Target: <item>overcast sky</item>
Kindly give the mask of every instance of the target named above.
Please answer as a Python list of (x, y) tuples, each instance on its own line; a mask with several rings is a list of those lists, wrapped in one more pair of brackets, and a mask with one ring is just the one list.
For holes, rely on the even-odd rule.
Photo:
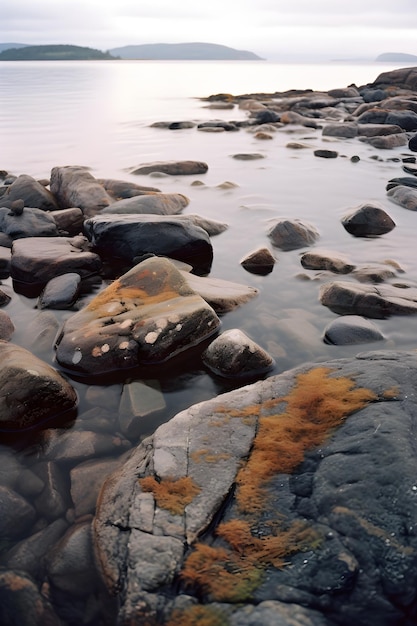
[(314, 59), (357, 58), (373, 59), (379, 54), (386, 52), (401, 52), (417, 54), (417, 4), (416, 0), (292, 0), (158, 0), (1, 0), (0, 43), (10, 42), (32, 44), (65, 43), (92, 47), (105, 50), (124, 45), (150, 43), (210, 42), (252, 51), (271, 60), (298, 58)]

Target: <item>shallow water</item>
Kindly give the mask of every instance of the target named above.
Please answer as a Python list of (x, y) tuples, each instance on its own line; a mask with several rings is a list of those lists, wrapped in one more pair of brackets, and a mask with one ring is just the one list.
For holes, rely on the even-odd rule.
[[(415, 253), (416, 214), (389, 202), (384, 188), (388, 179), (402, 175), (401, 158), (408, 150), (378, 151), (355, 139), (326, 141), (318, 130), (290, 126), (277, 131), (272, 141), (259, 141), (247, 130), (210, 134), (193, 129), (170, 131), (148, 127), (151, 122), (169, 120), (246, 119), (243, 111), (210, 111), (197, 97), (219, 92), (246, 93), (308, 87), (322, 89), (372, 81), (381, 71), (394, 68), (377, 65), (366, 75), (362, 66), (345, 68), (345, 74), (333, 66), (299, 69), (299, 80), (311, 76), (313, 84), (290, 83), (291, 66), (277, 67), (273, 64), (141, 64), (130, 63), (43, 63), (0, 64), (0, 142), (3, 148), (0, 166), (14, 174), (24, 173), (41, 178), (48, 177), (52, 166), (77, 164), (90, 166), (95, 177), (119, 178), (187, 195), (191, 202), (185, 211), (228, 223), (230, 229), (212, 239), (214, 254), (211, 276), (251, 285), (259, 289), (258, 297), (222, 317), (222, 330), (239, 327), (275, 357), (275, 374), (304, 362), (350, 356), (367, 349), (417, 349), (417, 317), (395, 317), (385, 320), (374, 320), (387, 339), (376, 344), (337, 347), (323, 343), (324, 327), (337, 316), (318, 302), (319, 286), (335, 276), (302, 269), (299, 250), (284, 252), (274, 249), (277, 262), (272, 273), (264, 277), (248, 273), (240, 265), (241, 258), (256, 247), (271, 245), (266, 235), (269, 220), (277, 216), (296, 217), (313, 223), (321, 233), (317, 246), (347, 254), (356, 265), (393, 259), (405, 270), (397, 279), (415, 285), (417, 281), (417, 257)], [(145, 418), (139, 435), (128, 443), (132, 446), (180, 410), (244, 383), (218, 379), (204, 369), (196, 352), (161, 370), (131, 372), (92, 381), (71, 378), (80, 398), (78, 417), (66, 424), (67, 430), (89, 430), (90, 422), (82, 416), (97, 406), (97, 390), (101, 406), (108, 404), (115, 414), (124, 383), (134, 380), (157, 381), (167, 407)], [(366, 201), (379, 201), (395, 221), (396, 229), (381, 237), (369, 239), (350, 237), (339, 221), (348, 209)], [(199, 177), (132, 176), (125, 169), (152, 160), (191, 159), (207, 161), (210, 170)], [(6, 309), (17, 329), (11, 341), (28, 346), (27, 328), (36, 314), (36, 301), (16, 292)], [(28, 446), (17, 444), (16, 458), (25, 466), (34, 468), (45, 459), (42, 455), (45, 438), (27, 438)], [(337, 149), (340, 158), (327, 160), (313, 156), (313, 147)], [(251, 161), (235, 160), (231, 155), (243, 152), (260, 152), (264, 158)], [(290, 140), (310, 144), (312, 149), (293, 150), (285, 146)], [(105, 423), (109, 433), (117, 434), (117, 415)], [(54, 365), (53, 346), (38, 355)], [(4, 438), (0, 453), (4, 470), (9, 441)], [(61, 324), (72, 312), (54, 312)], [(2, 285), (13, 293), (12, 280), (6, 279)], [(236, 186), (224, 190), (220, 185), (227, 180)], [(89, 623), (100, 623), (99, 609)], [(61, 468), (67, 477), (72, 465), (64, 464)], [(361, 158), (356, 164), (349, 160), (354, 154)], [(37, 528), (46, 524), (44, 519), (37, 519)], [(7, 551), (0, 560), (0, 564), (7, 562)]]

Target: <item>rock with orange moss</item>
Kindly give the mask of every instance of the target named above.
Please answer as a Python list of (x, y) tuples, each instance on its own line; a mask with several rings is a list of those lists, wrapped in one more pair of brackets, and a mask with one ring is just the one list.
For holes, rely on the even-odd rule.
[(163, 258), (151, 257), (133, 268), (102, 291), (83, 309), (67, 320), (57, 341), (56, 357), (59, 364), (69, 370), (90, 375), (143, 366), (162, 363), (183, 351), (195, 346), (217, 332), (220, 322), (213, 309), (190, 288), (186, 280), (170, 261)]
[(93, 528), (95, 551), (101, 574), (110, 592), (120, 598), (120, 624), (157, 622), (169, 626), (203, 623), (248, 626), (256, 623), (265, 626), (327, 626), (377, 623), (386, 626), (407, 622), (411, 604), (417, 601), (417, 538), (412, 526), (417, 514), (416, 486), (417, 462), (411, 433), (417, 426), (417, 413), (414, 401), (417, 353), (387, 352), (360, 353), (356, 358), (309, 364), (188, 408), (160, 427), (134, 450), (129, 460), (106, 480), (99, 498)]

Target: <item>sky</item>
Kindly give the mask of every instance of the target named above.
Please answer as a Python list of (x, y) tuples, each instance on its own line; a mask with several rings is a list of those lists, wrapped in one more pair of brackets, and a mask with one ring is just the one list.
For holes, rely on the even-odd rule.
[(386, 52), (399, 52), (417, 54), (417, 4), (414, 0), (309, 0), (155, 0), (1, 0), (0, 43), (49, 44), (71, 44), (107, 50), (118, 46), (154, 43), (210, 42), (251, 51), (268, 60), (327, 60), (342, 59), (373, 60), (380, 54)]

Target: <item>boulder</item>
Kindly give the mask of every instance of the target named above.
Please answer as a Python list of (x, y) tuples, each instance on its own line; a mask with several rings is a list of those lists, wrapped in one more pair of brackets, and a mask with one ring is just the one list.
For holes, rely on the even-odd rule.
[(351, 282), (335, 281), (323, 285), (320, 290), (320, 300), (322, 304), (328, 307), (333, 311), (340, 314), (354, 314), (372, 318), (384, 319), (394, 315), (404, 315), (417, 313), (417, 288), (404, 288), (388, 285), (355, 284)]
[(231, 329), (223, 333), (212, 342), (204, 352), (202, 356), (204, 364), (212, 371), (216, 374), (228, 378), (251, 378), (264, 374), (272, 369), (274, 365), (274, 360), (268, 353), (251, 339), (242, 331), (238, 329)]
[(371, 137), (389, 135), (395, 135), (399, 134), (403, 132), (400, 126), (394, 124), (390, 124), (384, 123), (385, 124), (367, 123), (361, 123), (358, 126), (358, 135), (360, 136)]
[(11, 208), (13, 203), (17, 201), (23, 201), (24, 207), (36, 208), (45, 211), (54, 211), (60, 208), (53, 194), (40, 183), (28, 175), (21, 175), (16, 178), (12, 184), (8, 186), (6, 191), (0, 201), (0, 206), (3, 207)]
[(65, 166), (63, 167), (54, 167), (51, 171), (50, 189), (59, 204), (59, 208), (64, 209), (73, 207), (77, 207), (81, 209), (86, 217), (94, 215), (113, 202), (113, 200), (103, 187), (85, 167), (77, 166)]
[(184, 194), (174, 194), (157, 193), (153, 194), (142, 195), (120, 200), (110, 205), (102, 210), (101, 214), (128, 214), (132, 213), (137, 214), (147, 214), (174, 215), (181, 212), (189, 204), (189, 200)]
[(14, 626), (14, 624), (19, 624), (19, 626), (61, 626), (62, 622), (55, 613), (47, 599), (39, 590), (37, 586), (30, 576), (19, 570), (15, 571), (10, 569), (0, 568), (0, 622), (5, 626)]
[(324, 126), (322, 131), (322, 135), (327, 136), (350, 138), (356, 137), (358, 134), (358, 125), (353, 122), (345, 122), (347, 123), (329, 124)]
[(130, 262), (146, 254), (152, 254), (174, 258), (185, 262), (204, 273), (210, 269), (213, 256), (212, 246), (208, 235), (204, 230), (186, 221), (157, 215), (100, 215), (85, 221), (84, 230), (94, 249), (107, 257), (124, 259)]
[(334, 320), (325, 327), (324, 334), (324, 342), (329, 344), (338, 345), (351, 345), (367, 343), (384, 340), (384, 336), (376, 325), (363, 317), (355, 315), (346, 315)]
[(61, 274), (76, 272), (82, 277), (98, 273), (102, 265), (100, 257), (88, 249), (88, 241), (83, 237), (68, 238), (64, 237), (32, 237), (15, 241), (12, 248), (11, 275), (14, 280), (24, 283), (43, 286), (50, 280)]
[(55, 221), (51, 214), (39, 209), (33, 208), (24, 208), (21, 214), (16, 214), (4, 207), (0, 207), (0, 231), (9, 236), (12, 240), (29, 237), (53, 237), (58, 236), (58, 229)]
[(276, 260), (269, 249), (264, 247), (260, 247), (246, 255), (240, 262), (240, 263), (244, 269), (252, 273), (262, 275), (266, 275), (273, 271)]
[(386, 190), (388, 191), (393, 188), (399, 186), (403, 186), (410, 187), (416, 189), (417, 187), (417, 177), (413, 177), (409, 176), (410, 177), (396, 177), (392, 179), (389, 180), (386, 186)]
[(72, 386), (53, 368), (20, 346), (0, 341), (0, 429), (17, 431), (35, 426), (56, 415), (73, 409), (77, 403), (77, 395)]
[(355, 267), (349, 259), (339, 253), (326, 250), (316, 250), (305, 252), (300, 259), (302, 265), (305, 269), (320, 270), (325, 270), (340, 274), (346, 274), (351, 272)]
[(0, 485), (0, 504), (2, 512), (0, 523), (0, 531), (2, 538), (19, 538), (30, 530), (36, 518), (36, 511), (30, 503), (13, 489)]
[(388, 190), (387, 195), (390, 200), (396, 204), (401, 206), (409, 210), (413, 211), (417, 211), (417, 190), (405, 185), (400, 184)]
[(364, 137), (360, 137), (360, 141), (364, 142), (369, 144), (375, 148), (384, 149), (390, 149), (407, 145), (407, 136), (403, 133), (401, 134), (392, 134), (381, 136)]
[(385, 124), (393, 124), (399, 126), (405, 131), (409, 131), (408, 132), (417, 130), (417, 113), (412, 110), (397, 110), (389, 112), (385, 120)]
[(399, 87), (413, 91), (417, 91), (417, 69), (414, 67), (407, 67), (384, 72), (379, 75), (372, 84), (373, 87)]
[(341, 222), (345, 229), (352, 235), (359, 237), (369, 237), (381, 235), (388, 233), (395, 227), (395, 223), (382, 207), (376, 203), (372, 204), (364, 203), (351, 210), (341, 218)]
[(314, 154), (316, 157), (327, 158), (325, 159), (337, 158), (338, 156), (338, 152), (333, 150), (325, 149), (317, 149), (315, 151), (314, 149)]
[(268, 231), (268, 235), (273, 245), (287, 251), (309, 246), (315, 243), (320, 236), (318, 231), (314, 226), (309, 223), (296, 218), (295, 219), (283, 218), (278, 218), (273, 220), (273, 224)]
[(185, 160), (187, 161), (165, 161), (142, 164), (142, 165), (130, 169), (130, 174), (141, 175), (152, 174), (150, 173), (158, 172), (170, 175), (197, 175), (206, 173), (208, 169), (208, 165), (203, 162)]
[(45, 286), (38, 299), (37, 308), (42, 309), (48, 308), (53, 309), (68, 309), (72, 307), (78, 298), (80, 291), (81, 276), (77, 273), (66, 273), (51, 279)]
[(130, 181), (110, 179), (98, 179), (98, 181), (104, 188), (109, 195), (115, 200), (119, 200), (141, 195), (146, 195), (153, 193), (160, 192), (160, 189), (154, 187), (139, 185)]
[(416, 486), (417, 463), (413, 437), (417, 415), (414, 398), (417, 369), (416, 352), (365, 352), (354, 358), (308, 364), (185, 409), (141, 443), (122, 467), (107, 478), (100, 493), (93, 529), (93, 543), (103, 581), (119, 603), (118, 623), (200, 624), (326, 626), (333, 624), (399, 624), (409, 622), (410, 608), (416, 602), (417, 574), (415, 567), (417, 538), (413, 530), (417, 513)]
[(67, 236), (74, 236), (81, 233), (84, 221), (84, 215), (81, 209), (75, 207), (71, 208), (54, 211), (52, 215), (56, 224), (60, 235)]
[(64, 367), (73, 371), (92, 375), (145, 365), (161, 363), (190, 347), (195, 346), (215, 333), (220, 323), (212, 308), (188, 286), (187, 282), (171, 262), (163, 258), (152, 257), (144, 261), (116, 280), (99, 294), (85, 307), (66, 321), (57, 342), (56, 359)]

